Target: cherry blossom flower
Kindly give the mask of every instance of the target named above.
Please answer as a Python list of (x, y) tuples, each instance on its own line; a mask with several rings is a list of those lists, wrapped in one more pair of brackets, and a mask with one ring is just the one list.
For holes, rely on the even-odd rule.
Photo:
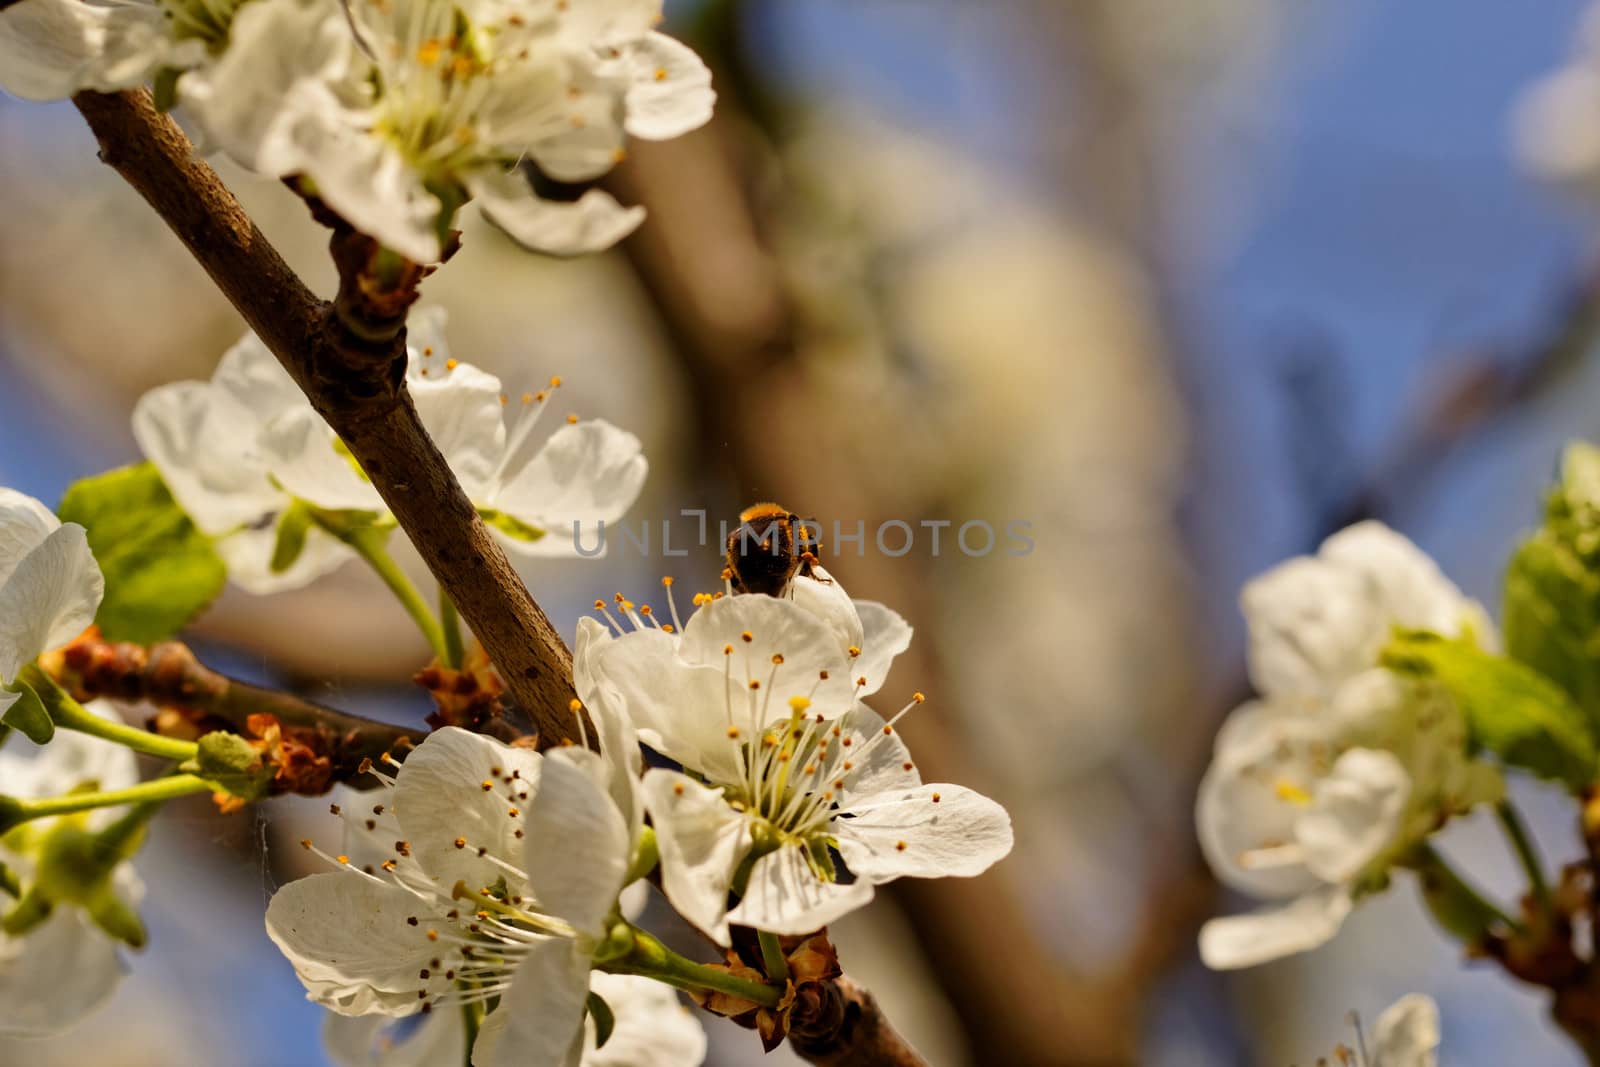
[(1362, 523), (1328, 539), (1317, 556), (1288, 561), (1247, 585), (1242, 600), (1249, 628), (1252, 675), (1264, 696), (1233, 711), (1219, 734), (1197, 803), (1197, 828), (1206, 857), (1219, 878), (1237, 890), (1274, 902), (1253, 913), (1210, 921), (1201, 932), (1201, 957), (1213, 968), (1245, 967), (1317, 947), (1334, 936), (1359, 897), (1386, 887), (1391, 867), (1451, 816), (1503, 795), (1500, 771), (1468, 754), (1466, 723), (1449, 698), (1432, 686), (1400, 677), (1378, 666), (1381, 649), (1396, 625), (1492, 642), (1494, 633), (1480, 606), (1461, 595), (1411, 543), (1377, 523)]
[(1009, 818), (998, 804), (962, 786), (924, 783), (893, 724), (923, 701), (920, 693), (887, 723), (859, 700), (881, 684), (893, 654), (904, 648), (910, 631), (894, 613), (871, 607), (855, 625), (865, 645), (841, 647), (838, 635), (848, 598), (810, 578), (796, 578), (788, 596), (697, 596), (700, 607), (684, 626), (651, 626), (644, 611), (625, 601), (618, 606), (637, 628), (613, 636), (592, 618), (580, 623), (574, 669), (578, 692), (588, 706), (628, 718), (646, 744), (681, 764), (683, 770), (651, 769), (641, 787), (660, 849), (663, 889), (680, 914), (725, 945), (731, 922), (785, 935), (811, 933), (870, 900), (875, 886), (903, 876), (976, 876), (1008, 853), (1013, 842)]
[(480, 1066), (573, 1063), (582, 1047), (592, 957), (619, 913), (618, 901), (643, 820), (634, 787), (639, 751), (623, 724), (603, 723), (606, 751), (616, 762), (579, 747), (538, 754), (451, 727), (436, 732), (410, 754), (393, 779), (375, 768), (386, 787), (338, 810), (347, 828), (345, 851), (332, 858), (338, 869), (296, 880), (278, 891), (267, 910), (267, 931), (295, 968), (311, 999), (341, 1014), (398, 1017), (438, 1010), (457, 1014), (460, 1004), (495, 1004), (472, 1051)]
[[(158, 387), (142, 397), (132, 418), (135, 437), (197, 527), (213, 538), (234, 582), (254, 593), (267, 593), (303, 586), (349, 559), (352, 551), (324, 531), (312, 527), (300, 552), (285, 566), (274, 560), (282, 523), (297, 499), (330, 512), (359, 512), (363, 522), (393, 521), (385, 505), (340, 441), (258, 339), (249, 334), (228, 351), (209, 382), (186, 381)], [(556, 385), (512, 401), (494, 376), (451, 358), (443, 336), (445, 317), (441, 308), (414, 312), (408, 330), (408, 386), (422, 421), (465, 489), (508, 548), (524, 556), (575, 556), (580, 536), (595, 540), (598, 523), (617, 519), (635, 500), (648, 469), (636, 437), (600, 419), (567, 422), (540, 443), (532, 435)], [(520, 414), (508, 423), (503, 411), (513, 405)]]
[(456, 206), (474, 198), (506, 232), (529, 247), (566, 255), (608, 248), (640, 223), (643, 211), (624, 208), (603, 191), (590, 190), (572, 201), (542, 198), (518, 166), (527, 161), (546, 178), (571, 184), (599, 178), (619, 160), (626, 137), (669, 139), (707, 122), (714, 98), (706, 68), (688, 47), (652, 30), (662, 15), (659, 0), (587, 0), (583, 3), (419, 0), (356, 0), (345, 9), (325, 2), (272, 1), (247, 6), (234, 21), (228, 49), (217, 62), (183, 77), (179, 93), (214, 141), (246, 166), (270, 176), (304, 176), (314, 193), (354, 226), (410, 260), (435, 262)]

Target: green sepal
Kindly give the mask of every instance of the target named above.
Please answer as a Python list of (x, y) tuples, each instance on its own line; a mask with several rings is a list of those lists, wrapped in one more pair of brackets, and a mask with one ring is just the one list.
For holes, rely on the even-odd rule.
[(497, 509), (481, 507), (477, 511), (486, 524), (515, 540), (530, 543), (544, 539), (548, 531), (523, 522)]
[(158, 111), (163, 113), (170, 112), (177, 104), (177, 91), (178, 81), (184, 70), (176, 67), (162, 67), (155, 72), (152, 85), (153, 102)]
[(315, 522), (311, 507), (303, 501), (296, 499), (281, 513), (277, 522), (273, 552), (269, 566), (272, 573), (281, 574), (289, 570), (303, 553), (309, 533)]
[(1493, 929), (1501, 920), (1501, 915), (1468, 886), (1428, 847), (1418, 851), (1409, 864), (1418, 876), (1421, 893), (1431, 915), (1441, 928), (1464, 944), (1470, 946), (1483, 944)]
[(154, 465), (147, 462), (83, 479), (69, 487), (57, 511), (62, 520), (82, 525), (105, 581), (105, 593), (95, 620), (106, 640), (151, 644), (173, 636), (209, 605), (222, 590), (227, 570), (208, 538), (198, 530), (172, 496)]
[(1445, 638), (1427, 631), (1398, 631), (1382, 653), (1383, 665), (1405, 676), (1437, 683), (1449, 694), (1466, 719), (1470, 743), (1499, 757), (1504, 763), (1581, 790), (1595, 779), (1600, 755), (1591, 724), (1564, 689), (1528, 665), (1485, 652), (1469, 641)]
[(276, 771), (265, 763), (259, 750), (243, 737), (226, 731), (211, 731), (197, 740), (198, 752), (195, 758), (183, 764), (181, 769), (213, 782), (230, 795), (248, 801), (258, 800), (265, 796)]
[(54, 736), (55, 726), (37, 692), (24, 681), (19, 680), (7, 687), (19, 697), (0, 718), (0, 723), (15, 729), (37, 745), (47, 745)]
[(54, 910), (54, 902), (35, 886), (26, 891), (15, 904), (0, 917), (0, 931), (9, 937), (20, 937), (40, 925), (50, 917)]
[(615, 1016), (608, 1004), (599, 994), (591, 991), (587, 994), (586, 1005), (589, 1016), (593, 1019), (595, 1026), (595, 1049), (603, 1048), (613, 1033), (615, 1026)]
[(598, 964), (609, 962), (625, 957), (633, 950), (635, 943), (633, 928), (626, 922), (619, 918), (609, 926), (607, 936), (598, 944), (591, 958)]
[(4, 862), (0, 862), (0, 892), (15, 898), (20, 898), (23, 892), (20, 881), (15, 874)]

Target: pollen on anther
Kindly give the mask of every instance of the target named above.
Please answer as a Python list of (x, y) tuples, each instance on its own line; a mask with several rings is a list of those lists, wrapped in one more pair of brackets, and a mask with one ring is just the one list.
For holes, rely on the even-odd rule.
[(664, 576), (661, 580), (661, 584), (666, 587), (671, 587), (674, 583), (674, 579), (670, 576)]
[(365, 827), (369, 832), (375, 831), (377, 824), (375, 819), (367, 819), (365, 822)]
[(907, 772), (914, 770), (914, 765), (911, 761), (907, 761), (902, 764), (902, 769)]
[(457, 360), (453, 358), (446, 360), (446, 368), (453, 371), (460, 364)]
[(932, 794), (931, 799), (933, 803), (939, 803), (941, 799), (941, 795), (936, 792)]
[(519, 828), (514, 831), (514, 837), (518, 839), (522, 839), (525, 835), (522, 829)]
[(594, 603), (594, 610), (604, 610), (606, 606), (604, 601), (600, 599), (596, 599)]
[(524, 405), (530, 405), (533, 401), (533, 393), (524, 392), (520, 398), (520, 402)]
[(731, 655), (733, 651), (733, 647), (730, 643), (724, 646), (723, 651), (725, 655)]
[(759, 690), (761, 686), (759, 680), (753, 679), (749, 681), (748, 685), (751, 690)]
[(341, 815), (341, 807), (336, 803), (330, 803), (330, 813), (336, 816)]
[(382, 815), (385, 810), (385, 805), (381, 804), (376, 804), (372, 810), (374, 815)]
[(349, 865), (349, 856), (341, 854), (335, 858), (337, 862), (342, 865)]
[(486, 779), (481, 782), (481, 789), (486, 792), (493, 790), (493, 784), (492, 780)]
[(868, 683), (864, 675), (856, 680), (856, 685), (865, 687)]
[(842, 766), (843, 770), (848, 771), (852, 770), (854, 765), (852, 761), (845, 761)]
[(681, 796), (684, 794), (685, 788), (682, 783), (675, 783), (673, 789), (675, 795)]
[(300, 844), (305, 850), (310, 851), (312, 847), (312, 841), (309, 839), (301, 839)]
[(454, 841), (454, 847), (458, 849), (464, 849), (467, 843), (465, 837), (457, 837)]
[(515, 807), (508, 808), (508, 816), (514, 818), (520, 815), (519, 809)]
[(829, 679), (829, 671), (823, 670), (819, 672), (819, 680), (825, 681)]
[(893, 726), (886, 724), (883, 729), (883, 733), (886, 735), (891, 735), (893, 732)]
[(739, 728), (735, 726), (730, 726), (727, 730), (727, 736), (731, 739), (735, 739), (739, 738), (740, 734)]
[(414, 927), (419, 925), (419, 920), (413, 916), (406, 917), (407, 924)]
[(861, 649), (857, 646), (851, 645), (848, 649), (848, 653), (851, 658), (855, 658), (861, 656)]
[(912, 701), (917, 704), (925, 703), (926, 697), (922, 692), (918, 691), (913, 693), (912, 697)]
[(550, 377), (549, 383), (552, 388), (559, 388), (562, 384), (562, 379), (559, 375)]
[(574, 698), (569, 701), (569, 711), (575, 713), (581, 710), (582, 706), (582, 702), (578, 698)]
[(903, 841), (897, 841), (896, 846), (895, 845), (897, 851), (905, 851), (907, 847), (907, 842)]
[(427, 938), (432, 942), (437, 942), (439, 939), (439, 932), (435, 929), (429, 929), (426, 934)]
[(569, 413), (566, 417), (567, 424), (575, 425), (580, 421), (578, 415), (574, 413)]
[(775, 665), (782, 665), (784, 662), (784, 656), (780, 653), (775, 653), (771, 658), (771, 662)]
[[(398, 865), (396, 861), (391, 859), (389, 860), (385, 860), (380, 866), (387, 872), (392, 872), (396, 870)], [(370, 867), (365, 869), (370, 873)]]
[(749, 643), (753, 642), (753, 635), (750, 631), (746, 630), (741, 632), (741, 638), (745, 643)]
[(665, 81), (668, 77), (668, 72), (666, 68), (662, 67), (658, 67), (654, 72), (654, 80), (658, 82)]

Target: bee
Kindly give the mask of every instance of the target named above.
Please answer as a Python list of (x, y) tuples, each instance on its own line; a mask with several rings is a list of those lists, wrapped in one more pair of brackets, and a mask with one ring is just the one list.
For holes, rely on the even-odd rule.
[(766, 502), (753, 505), (740, 513), (740, 525), (728, 535), (726, 550), (728, 575), (736, 593), (780, 596), (796, 575), (812, 577), (817, 563), (816, 550), (819, 546), (817, 521), (805, 519), (776, 503)]

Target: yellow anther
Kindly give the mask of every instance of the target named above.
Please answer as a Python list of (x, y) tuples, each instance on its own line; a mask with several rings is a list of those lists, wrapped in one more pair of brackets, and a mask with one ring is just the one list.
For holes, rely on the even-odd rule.
[(746, 630), (741, 632), (741, 638), (745, 643), (749, 643), (753, 642), (753, 635), (750, 631)]
[(446, 360), (446, 366), (447, 370), (455, 370), (459, 365), (459, 361), (453, 358), (451, 358)]
[(861, 649), (857, 646), (851, 645), (848, 649), (848, 653), (851, 658), (855, 658), (861, 656)]
[(672, 586), (674, 583), (674, 579), (670, 576), (664, 576), (661, 580), (661, 585), (668, 587)]
[(1284, 779), (1278, 781), (1273, 788), (1278, 799), (1300, 806), (1310, 805), (1312, 799), (1310, 794), (1303, 788), (1290, 781)]
[(562, 378), (559, 376), (551, 376), (549, 383), (551, 388), (559, 388), (562, 384)]
[(731, 726), (727, 730), (727, 736), (731, 739), (738, 739), (740, 735), (739, 727)]
[(668, 76), (668, 72), (666, 68), (662, 67), (658, 67), (654, 72), (654, 80), (658, 82), (665, 81)]
[(912, 701), (917, 704), (925, 703), (926, 697), (922, 692), (918, 691), (913, 693), (912, 697)]
[(578, 698), (574, 698), (569, 701), (569, 711), (576, 713), (582, 709), (582, 703)]
[(580, 421), (578, 415), (574, 413), (570, 413), (566, 416), (566, 420), (569, 425), (575, 425)]

